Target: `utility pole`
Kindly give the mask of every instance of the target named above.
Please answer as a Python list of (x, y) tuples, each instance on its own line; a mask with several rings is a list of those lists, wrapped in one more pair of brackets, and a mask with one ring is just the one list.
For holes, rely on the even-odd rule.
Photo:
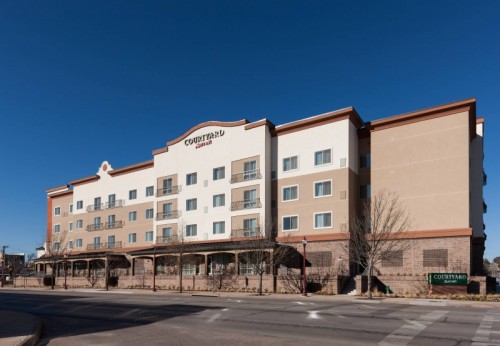
[(4, 287), (4, 283), (5, 277), (4, 279), (5, 267), (5, 262), (6, 264), (5, 257), (5, 249), (9, 247), (8, 245), (3, 245), (2, 248), (2, 272), (1, 283), (1, 287)]

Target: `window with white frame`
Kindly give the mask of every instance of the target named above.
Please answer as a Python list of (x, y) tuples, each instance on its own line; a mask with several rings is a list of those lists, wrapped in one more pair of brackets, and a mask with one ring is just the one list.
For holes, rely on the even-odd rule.
[(245, 190), (243, 196), (244, 194), (244, 208), (256, 208), (257, 206), (257, 190), (255, 189), (251, 189), (253, 190)]
[(170, 240), (173, 234), (173, 230), (172, 227), (165, 227), (163, 228), (162, 229), (162, 233), (163, 241), (165, 241)]
[(107, 241), (108, 243), (108, 248), (114, 248), (115, 244), (115, 235), (108, 235)]
[(56, 224), (55, 226), (54, 224), (54, 233), (60, 233), (60, 224)]
[(327, 164), (330, 164), (332, 161), (331, 149), (325, 149), (327, 150), (316, 151), (314, 155), (314, 160), (315, 166)]
[(77, 220), (76, 224), (76, 228), (78, 229), (82, 229), (83, 227), (83, 220)]
[(83, 244), (83, 242), (81, 238), (80, 239), (76, 239), (75, 246), (76, 244), (76, 248), (82, 248)]
[(197, 198), (192, 198), (194, 199), (187, 199), (186, 202), (186, 209), (187, 211), (196, 210), (197, 208)]
[(68, 227), (70, 232), (73, 231), (73, 222), (69, 222)]
[(250, 218), (248, 219), (244, 219), (243, 222), (243, 226), (244, 230), (243, 231), (243, 235), (244, 237), (248, 237), (255, 236), (257, 231), (257, 219), (255, 218)]
[(69, 250), (73, 249), (73, 240), (69, 240), (68, 244), (68, 248)]
[(146, 187), (146, 197), (149, 197), (154, 195), (154, 186), (150, 186)]
[(217, 180), (224, 179), (225, 177), (225, 168), (224, 166), (222, 167), (218, 167), (213, 169), (213, 180)]
[(59, 251), (60, 249), (60, 242), (58, 241), (56, 242), (54, 242), (53, 247), (53, 251)]
[(83, 209), (83, 201), (81, 200), (79, 201), (77, 201), (77, 210)]
[(257, 161), (255, 160), (250, 161), (244, 162), (244, 180), (252, 180), (257, 178)]
[(224, 234), (225, 232), (225, 222), (223, 221), (219, 222), (214, 222), (213, 225), (213, 234)]
[(332, 194), (332, 182), (333, 181), (330, 180), (326, 181), (314, 182), (314, 197), (320, 197), (331, 196)]
[(55, 216), (59, 216), (61, 213), (61, 208), (59, 207), (55, 207), (54, 210), (54, 214)]
[(186, 236), (196, 236), (197, 234), (197, 226), (196, 224), (186, 225)]
[(218, 194), (213, 196), (213, 207), (220, 207), (225, 206), (225, 194)]
[(194, 173), (190, 173), (186, 175), (186, 185), (192, 185), (197, 184), (197, 174), (195, 171)]
[(145, 240), (148, 241), (153, 241), (153, 231), (147, 231), (145, 234)]
[(283, 227), (283, 231), (289, 231), (298, 230), (299, 224), (298, 220), (298, 216), (284, 216), (283, 219), (282, 225)]
[(332, 213), (330, 212), (325, 212), (321, 213), (315, 213), (314, 216), (314, 228), (331, 228), (332, 226)]
[(128, 236), (128, 243), (134, 243), (137, 241), (136, 237), (137, 239), (137, 234), (135, 233), (129, 233)]
[(282, 200), (285, 201), (297, 200), (298, 198), (298, 186), (296, 185), (294, 186), (289, 186), (283, 187), (282, 191), (283, 193)]
[(146, 219), (150, 219), (154, 218), (154, 212), (153, 208), (148, 208), (150, 209), (146, 209), (145, 219), (146, 217)]
[(135, 189), (133, 190), (129, 190), (129, 200), (133, 200), (137, 198), (137, 190)]
[(72, 214), (73, 212), (73, 204), (70, 204), (69, 207), (69, 213)]
[(284, 172), (288, 171), (297, 170), (298, 168), (298, 156), (291, 156), (293, 157), (288, 157), (283, 159), (283, 170)]
[(137, 213), (136, 211), (132, 211), (128, 213), (130, 214), (129, 215), (128, 220), (131, 221), (136, 221), (137, 219)]

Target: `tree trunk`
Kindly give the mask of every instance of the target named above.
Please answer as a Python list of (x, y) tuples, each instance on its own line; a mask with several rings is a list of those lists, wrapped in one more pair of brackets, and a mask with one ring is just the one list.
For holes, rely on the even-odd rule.
[(263, 273), (261, 269), (259, 276), (259, 295), (262, 295), (263, 278)]
[(372, 299), (372, 293), (371, 289), (372, 281), (372, 268), (371, 264), (369, 264), (368, 269), (367, 287), (368, 291), (367, 292), (367, 297), (368, 299)]
[(182, 261), (182, 254), (180, 254), (179, 257), (178, 265), (179, 269), (179, 293), (182, 293), (183, 287), (183, 278)]
[(105, 290), (108, 291), (109, 287), (108, 288), (109, 274), (109, 264), (108, 257), (106, 254), (105, 261)]
[(51, 289), (54, 290), (55, 282), (55, 262), (53, 262), (52, 269), (52, 274), (51, 285)]

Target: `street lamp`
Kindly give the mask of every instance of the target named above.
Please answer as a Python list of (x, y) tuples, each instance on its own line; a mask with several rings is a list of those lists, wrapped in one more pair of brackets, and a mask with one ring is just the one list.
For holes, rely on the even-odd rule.
[(64, 254), (64, 288), (66, 291), (67, 287), (67, 259), (68, 255), (66, 254)]
[(305, 236), (304, 236), (302, 241), (303, 247), (303, 296), (307, 296), (307, 288), (306, 269), (306, 249), (307, 241)]

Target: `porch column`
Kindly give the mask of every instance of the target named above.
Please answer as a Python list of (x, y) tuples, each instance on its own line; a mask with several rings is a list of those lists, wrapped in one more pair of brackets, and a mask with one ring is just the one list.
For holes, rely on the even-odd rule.
[(86, 260), (87, 265), (86, 272), (86, 276), (87, 278), (90, 277), (90, 261), (88, 260)]
[(204, 256), (204, 273), (202, 274), (207, 275), (208, 275), (208, 256), (206, 253)]
[(239, 275), (239, 252), (235, 252), (235, 274), (238, 275)]

